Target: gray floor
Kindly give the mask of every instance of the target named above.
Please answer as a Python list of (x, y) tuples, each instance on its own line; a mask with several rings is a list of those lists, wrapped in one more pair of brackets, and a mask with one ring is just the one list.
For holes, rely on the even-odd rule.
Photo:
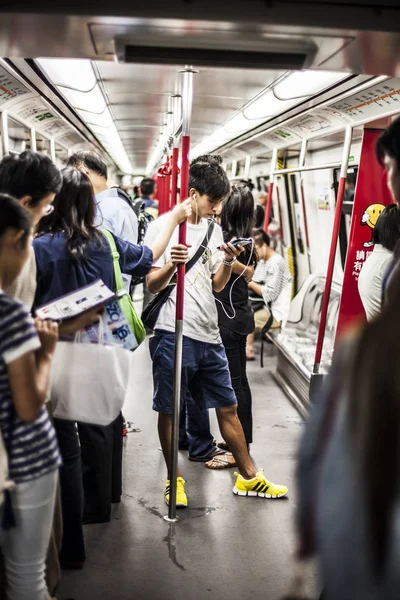
[[(206, 470), (203, 464), (189, 462), (183, 452), (180, 458), (187, 484), (190, 507), (180, 512), (181, 520), (176, 524), (168, 524), (163, 518), (167, 511), (163, 501), (165, 471), (156, 430), (156, 416), (151, 409), (152, 385), (148, 350), (144, 345), (136, 353), (130, 400), (124, 411), (128, 420), (132, 420), (139, 431), (130, 433), (126, 439), (124, 492), (122, 505), (116, 506), (111, 524), (85, 526), (88, 561), (80, 572), (64, 572), (59, 599), (72, 597), (76, 600), (128, 599), (147, 600), (158, 598), (165, 600), (242, 599), (278, 599), (288, 591), (293, 572), (294, 531), (293, 512), (296, 501), (293, 486), (294, 459), (303, 421), (271, 378), (275, 358), (267, 357), (265, 369), (261, 369), (258, 362), (248, 364), (254, 404), (255, 442), (252, 446), (252, 455), (258, 467), (264, 468), (267, 477), (278, 483), (286, 483), (290, 488), (289, 499), (269, 500), (258, 498), (240, 498), (233, 495), (234, 469), (217, 472)], [(315, 575), (312, 566), (305, 575), (307, 592), (314, 598)], [(220, 440), (215, 418), (212, 414), (214, 435)]]

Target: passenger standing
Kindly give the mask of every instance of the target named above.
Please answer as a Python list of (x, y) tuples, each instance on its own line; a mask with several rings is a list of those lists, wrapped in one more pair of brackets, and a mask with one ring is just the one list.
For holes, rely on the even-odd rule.
[[(93, 201), (93, 190), (89, 179), (82, 172), (75, 169), (68, 168), (63, 171), (63, 182), (61, 190), (54, 200), (54, 211), (49, 218), (40, 223), (40, 234), (34, 241), (38, 273), (38, 280), (35, 305), (40, 305), (101, 279), (111, 289), (115, 289), (113, 262), (110, 248), (102, 234), (94, 226), (95, 205)], [(64, 534), (62, 562), (66, 566), (77, 568), (82, 565), (85, 557), (82, 524), (82, 485), (81, 452), (83, 465), (83, 480), (85, 487), (85, 522), (110, 521), (111, 504), (120, 500), (122, 481), (114, 479), (123, 457), (115, 452), (114, 433), (112, 426), (100, 428), (103, 437), (101, 445), (92, 446), (87, 434), (88, 425), (78, 424), (79, 441), (74, 423), (55, 419), (58, 436), (62, 441), (61, 448), (63, 456), (72, 457), (70, 472), (62, 479)], [(116, 246), (120, 256), (121, 271), (133, 274), (145, 274), (150, 270), (154, 256), (158, 258), (163, 252), (176, 225), (190, 214), (189, 203), (182, 203), (169, 215), (162, 233), (152, 242), (151, 247), (134, 245), (115, 237)]]
[(154, 219), (158, 217), (158, 201), (155, 200), (156, 183), (153, 179), (147, 177), (142, 180), (140, 184), (140, 197), (135, 201), (134, 206), (138, 206), (142, 207), (144, 211), (151, 215)]
[[(100, 501), (103, 493), (94, 482), (104, 482), (104, 472), (110, 472), (113, 483), (113, 502), (120, 502), (122, 490), (122, 459), (124, 420), (121, 413), (114, 422), (106, 427), (91, 425), (82, 425), (80, 429), (81, 444), (84, 451), (82, 455), (83, 465), (84, 476), (85, 507), (84, 522), (99, 523), (109, 520), (109, 507), (106, 501), (102, 507)], [(122, 240), (131, 244), (138, 244), (138, 220), (132, 204), (117, 188), (109, 188), (107, 181), (108, 175), (107, 165), (98, 155), (90, 151), (81, 151), (73, 154), (69, 157), (67, 165), (78, 169), (88, 177), (93, 187), (96, 205), (95, 224), (98, 228), (105, 228)], [(130, 292), (132, 275), (123, 273), (123, 278), (126, 291)], [(102, 463), (97, 457), (104, 456)], [(109, 450), (112, 443), (113, 451)], [(106, 488), (111, 487), (107, 483)], [(92, 485), (87, 484), (91, 481)]]
[[(253, 279), (248, 285), (251, 291), (250, 297), (253, 307), (255, 319), (255, 331), (261, 331), (273, 312), (272, 328), (279, 329), (285, 325), (289, 313), (292, 290), (292, 278), (288, 266), (282, 257), (270, 247), (270, 237), (260, 228), (254, 232), (253, 236), (259, 260)], [(254, 360), (254, 332), (247, 337), (247, 360)]]
[[(321, 578), (324, 584), (324, 600), (355, 600), (397, 600), (399, 595), (400, 575), (398, 567), (400, 554), (400, 503), (399, 490), (400, 452), (400, 419), (398, 357), (400, 353), (400, 270), (394, 260), (384, 287), (386, 300), (380, 315), (348, 336), (336, 352), (327, 384), (314, 406), (301, 442), (297, 479), (299, 489), (297, 518), (300, 541), (299, 557), (308, 557), (317, 552)], [(396, 203), (400, 206), (400, 119), (396, 119), (380, 137), (377, 144), (377, 157), (387, 170), (389, 187)]]
[[(246, 371), (246, 343), (247, 335), (254, 331), (254, 315), (249, 300), (248, 282), (253, 279), (256, 256), (254, 245), (248, 245), (232, 267), (232, 274), (225, 288), (220, 293), (214, 292), (218, 311), (218, 322), (222, 341), (228, 361), (232, 384), (237, 400), (237, 410), (248, 447), (253, 442), (252, 397)], [(254, 198), (247, 185), (233, 186), (229, 197), (223, 201), (220, 220), (225, 243), (234, 238), (250, 238), (253, 229), (255, 217)], [(223, 468), (227, 466), (232, 466), (232, 459), (227, 456), (217, 456), (205, 465), (210, 468)], [(230, 450), (224, 442), (218, 445), (223, 449)]]
[(4, 556), (8, 585), (7, 596), (8, 600), (45, 600), (49, 599), (45, 578), (45, 560), (48, 549), (53, 520), (58, 471), (61, 462), (56, 436), (44, 404), (47, 394), (51, 362), (58, 338), (58, 328), (56, 324), (36, 320), (35, 324), (22, 304), (12, 299), (4, 293), (3, 288), (14, 283), (29, 259), (32, 240), (32, 223), (26, 210), (12, 197), (0, 194), (0, 375), (0, 427), (8, 457), (9, 477), (16, 485), (1, 507), (0, 545)]
[[(256, 472), (248, 452), (243, 430), (237, 415), (237, 402), (231, 383), (227, 358), (218, 327), (218, 315), (213, 292), (221, 292), (231, 277), (233, 264), (243, 249), (224, 242), (222, 232), (218, 225), (210, 234), (207, 218), (214, 217), (221, 202), (229, 193), (229, 182), (221, 164), (221, 157), (204, 156), (196, 159), (191, 163), (189, 174), (189, 195), (193, 213), (188, 221), (187, 236), (191, 257), (203, 244), (203, 254), (185, 278), (185, 310), (183, 328), (183, 347), (181, 404), (188, 392), (200, 409), (215, 408), (222, 436), (232, 452), (239, 470), (233, 492), (241, 496), (258, 496), (274, 498), (286, 495), (288, 490), (285, 486), (278, 486), (267, 480), (261, 471)], [(154, 394), (153, 408), (158, 414), (158, 431), (168, 473), (165, 489), (165, 502), (169, 505), (170, 498), (173, 374), (175, 339), (174, 333), (176, 289), (171, 294), (161, 309), (155, 328), (155, 334), (150, 341), (150, 350), (153, 363)], [(166, 251), (154, 265), (147, 281), (150, 292), (157, 293), (168, 286), (179, 265), (187, 262), (189, 255), (187, 246), (178, 244), (178, 227)], [(167, 213), (150, 224), (146, 238), (149, 243), (161, 232), (168, 217)], [(184, 507), (188, 504), (183, 477), (178, 468), (177, 485), (177, 506)]]
[(359, 276), (358, 283), (358, 289), (368, 321), (370, 321), (380, 314), (382, 302), (382, 282), (385, 274), (393, 258), (393, 253), (397, 244), (400, 239), (400, 212), (397, 205), (393, 204), (386, 207), (382, 212), (378, 219), (373, 232), (373, 241), (375, 245), (372, 253), (365, 262)]

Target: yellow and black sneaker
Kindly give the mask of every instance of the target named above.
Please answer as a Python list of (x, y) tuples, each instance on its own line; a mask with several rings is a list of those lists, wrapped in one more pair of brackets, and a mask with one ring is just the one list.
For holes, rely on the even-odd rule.
[[(185, 492), (185, 480), (181, 477), (177, 477), (177, 487), (176, 508), (183, 508), (188, 506), (188, 501), (187, 496)], [(170, 496), (170, 480), (166, 480), (165, 497), (165, 501), (168, 507)]]
[(288, 488), (285, 486), (275, 484), (267, 480), (264, 475), (262, 470), (260, 470), (255, 477), (249, 480), (243, 478), (239, 473), (235, 473), (237, 477), (235, 485), (233, 489), (233, 493), (240, 496), (245, 496), (260, 497), (272, 499), (280, 498), (286, 496), (288, 492)]

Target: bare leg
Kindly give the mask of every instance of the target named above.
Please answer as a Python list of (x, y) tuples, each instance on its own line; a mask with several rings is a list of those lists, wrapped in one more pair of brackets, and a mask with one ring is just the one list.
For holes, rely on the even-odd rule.
[[(171, 452), (172, 440), (172, 415), (164, 414), (159, 413), (158, 420), (158, 429), (159, 437), (168, 473), (168, 479), (170, 479)], [(178, 466), (177, 477), (182, 477), (181, 473)]]
[(255, 336), (254, 332), (249, 334), (248, 334), (247, 338), (246, 349), (246, 357), (248, 358), (252, 358), (255, 356), (254, 349), (254, 342)]
[(243, 478), (247, 479), (251, 479), (256, 476), (256, 472), (248, 451), (248, 449), (241, 424), (237, 415), (237, 405), (229, 407), (223, 407), (216, 409), (216, 412), (222, 437), (228, 445), (236, 461), (239, 471)]

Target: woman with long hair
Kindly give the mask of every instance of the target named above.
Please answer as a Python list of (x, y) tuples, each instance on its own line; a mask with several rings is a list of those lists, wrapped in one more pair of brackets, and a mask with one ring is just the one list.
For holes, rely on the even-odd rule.
[[(95, 207), (93, 189), (90, 181), (85, 174), (75, 168), (68, 168), (62, 171), (62, 188), (53, 201), (54, 211), (39, 224), (38, 236), (34, 241), (37, 266), (37, 286), (35, 306), (39, 306), (100, 279), (111, 289), (115, 289), (113, 262), (110, 246), (101, 232), (95, 228)], [(108, 427), (79, 424), (79, 441), (75, 423), (55, 419), (55, 425), (63, 460), (61, 483), (64, 529), (63, 547), (59, 556), (63, 567), (81, 568), (85, 559), (82, 519), (86, 522), (106, 522), (110, 520), (111, 503), (120, 501), (122, 490), (122, 414)], [(154, 261), (162, 255), (176, 226), (191, 214), (190, 203), (186, 201), (174, 209), (167, 218), (166, 226), (150, 247), (134, 245), (114, 236), (122, 273), (140, 276), (149, 272)], [(81, 456), (83, 465), (83, 489), (82, 482), (82, 471)]]
[[(302, 439), (298, 472), (299, 501), (297, 518), (300, 536), (299, 556), (306, 557), (318, 552), (321, 577), (324, 586), (324, 599), (361, 600), (393, 600), (399, 598), (400, 574), (398, 567), (400, 554), (400, 499), (399, 495), (400, 451), (400, 380), (397, 363), (400, 352), (400, 276), (399, 263), (395, 258), (383, 290), (385, 300), (382, 312), (366, 325), (351, 332), (336, 351), (328, 382), (313, 408), (310, 421)], [(398, 206), (400, 201), (400, 121), (398, 118), (382, 135), (377, 144), (378, 159), (387, 170), (389, 187)]]
[[(232, 383), (238, 402), (238, 415), (243, 428), (246, 441), (248, 445), (253, 442), (252, 399), (251, 392), (246, 373), (246, 339), (248, 334), (254, 330), (254, 316), (249, 302), (248, 283), (252, 279), (256, 262), (256, 255), (253, 244), (249, 244), (232, 267), (232, 274), (228, 283), (222, 292), (214, 293), (218, 311), (218, 320), (220, 332), (228, 360)], [(223, 201), (219, 218), (224, 237), (224, 242), (228, 242), (235, 238), (250, 238), (255, 220), (255, 205), (253, 196), (248, 186), (243, 184), (233, 186), (230, 195)], [(230, 453), (225, 455), (217, 455), (205, 465), (209, 468), (217, 469), (235, 465), (233, 457)], [(218, 445), (223, 449), (229, 451), (227, 444), (223, 442)]]

